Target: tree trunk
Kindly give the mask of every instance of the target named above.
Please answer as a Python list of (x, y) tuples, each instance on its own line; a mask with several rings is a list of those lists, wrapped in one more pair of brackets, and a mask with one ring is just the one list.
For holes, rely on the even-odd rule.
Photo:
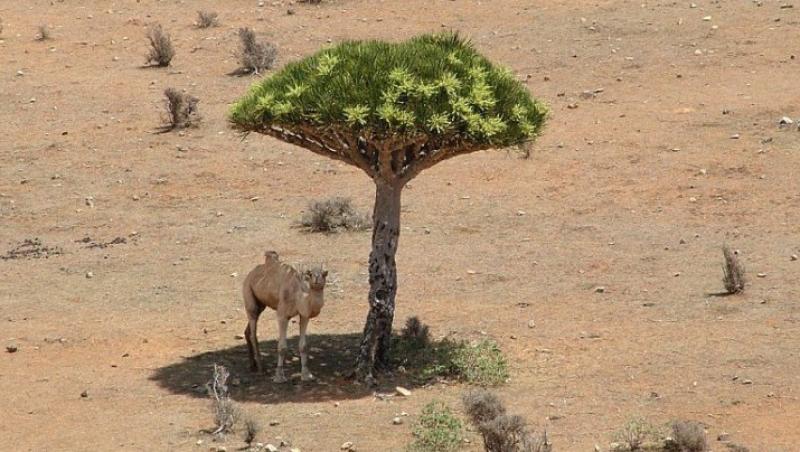
[(356, 365), (356, 377), (364, 382), (374, 380), (373, 371), (388, 367), (397, 285), (397, 278), (395, 258), (399, 238), (401, 195), (403, 184), (398, 182), (393, 184), (384, 181), (376, 180), (376, 196), (373, 215), (372, 248), (369, 261), (369, 276), (370, 288), (368, 300), (370, 308), (364, 329)]

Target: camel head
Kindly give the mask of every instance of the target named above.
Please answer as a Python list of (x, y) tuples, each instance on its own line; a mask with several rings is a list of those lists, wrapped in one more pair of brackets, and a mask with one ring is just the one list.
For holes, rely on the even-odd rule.
[(303, 273), (303, 277), (304, 281), (308, 284), (311, 290), (320, 291), (324, 289), (326, 282), (326, 278), (328, 274), (328, 270), (324, 270), (320, 267), (315, 268), (307, 270)]
[(279, 261), (279, 257), (277, 251), (267, 250), (265, 253), (265, 263), (269, 264), (270, 263)]

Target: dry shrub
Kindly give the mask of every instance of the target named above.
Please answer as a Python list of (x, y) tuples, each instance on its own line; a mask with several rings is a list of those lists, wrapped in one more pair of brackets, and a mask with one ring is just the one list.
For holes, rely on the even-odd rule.
[(259, 421), (251, 414), (249, 413), (243, 416), (244, 431), (242, 432), (244, 441), (250, 446), (256, 438), (258, 434), (261, 430), (261, 425)]
[(169, 34), (165, 33), (159, 23), (149, 28), (147, 35), (151, 47), (148, 55), (146, 63), (153, 63), (154, 66), (161, 67), (165, 67), (169, 65), (175, 53)]
[(708, 445), (704, 427), (699, 422), (687, 421), (677, 421), (672, 423), (672, 438), (675, 443), (678, 452), (704, 452), (708, 450)]
[(425, 406), (413, 428), (414, 441), (408, 446), (407, 451), (412, 452), (453, 452), (459, 449), (461, 445), (463, 428), (461, 422), (446, 405), (437, 401), (432, 401)]
[(472, 423), (476, 426), (492, 420), (497, 417), (506, 413), (506, 409), (498, 397), (493, 393), (484, 389), (478, 389), (464, 393), (462, 400), (465, 407), (466, 413)]
[(218, 13), (214, 12), (201, 10), (197, 12), (198, 18), (196, 23), (196, 27), (201, 29), (219, 26)]
[(49, 40), (51, 39), (51, 35), (49, 30), (47, 26), (45, 25), (41, 25), (37, 28), (38, 32), (36, 38), (37, 41), (44, 41)]
[(273, 44), (266, 42), (258, 42), (254, 31), (249, 28), (240, 28), (238, 33), (240, 40), (240, 50), (238, 55), (241, 66), (237, 73), (258, 73), (263, 70), (272, 68), (274, 64), (277, 54), (277, 49)]
[(745, 270), (743, 266), (739, 261), (737, 255), (727, 245), (723, 245), (724, 262), (723, 269), (724, 272), (723, 281), (726, 291), (731, 294), (741, 293), (745, 287)]
[(401, 340), (405, 340), (410, 347), (419, 348), (427, 348), (430, 344), (430, 335), (428, 326), (419, 320), (418, 316), (412, 316), (407, 319), (404, 327), (401, 332)]
[(211, 433), (215, 435), (223, 435), (232, 431), (239, 415), (238, 410), (235, 404), (230, 398), (228, 393), (227, 380), (230, 375), (227, 369), (221, 365), (214, 364), (212, 379), (208, 386), (209, 393), (212, 398), (212, 408), (216, 429)]
[(626, 445), (629, 451), (637, 451), (642, 450), (642, 446), (647, 442), (658, 438), (658, 429), (644, 419), (639, 417), (634, 417), (627, 422), (620, 431), (615, 434), (615, 440)]
[(365, 230), (369, 228), (369, 222), (367, 216), (358, 212), (353, 206), (350, 198), (335, 197), (325, 200), (312, 202), (301, 220), (301, 225), (312, 232), (336, 232), (344, 230), (357, 231)]
[(166, 98), (166, 102), (165, 107), (168, 114), (165, 125), (160, 128), (164, 132), (176, 129), (181, 129), (196, 126), (200, 119), (197, 105), (199, 101), (196, 97), (183, 93), (173, 88), (167, 88), (164, 93)]
[(546, 431), (540, 436), (529, 431), (525, 421), (521, 416), (506, 414), (506, 410), (501, 401), (492, 393), (483, 389), (478, 389), (465, 394), (462, 399), (468, 416), (472, 424), (476, 426), (483, 439), (485, 452), (552, 452), (552, 444), (548, 441)]

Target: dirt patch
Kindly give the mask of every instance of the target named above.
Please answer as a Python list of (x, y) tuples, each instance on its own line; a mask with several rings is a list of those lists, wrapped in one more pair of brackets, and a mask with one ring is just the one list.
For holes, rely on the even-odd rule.
[(34, 238), (30, 239), (24, 239), (4, 254), (0, 255), (0, 259), (4, 260), (33, 259), (48, 258), (52, 256), (57, 256), (63, 254), (63, 250), (59, 247), (52, 247), (44, 245), (39, 238)]

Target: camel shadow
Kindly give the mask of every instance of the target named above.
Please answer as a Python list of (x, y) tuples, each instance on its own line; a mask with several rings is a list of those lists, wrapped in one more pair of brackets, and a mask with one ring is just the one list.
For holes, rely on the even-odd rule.
[(150, 380), (172, 393), (201, 398), (208, 397), (206, 385), (211, 379), (214, 364), (223, 365), (230, 371), (229, 394), (232, 399), (241, 402), (255, 402), (267, 404), (286, 402), (300, 403), (343, 400), (360, 398), (379, 393), (393, 393), (396, 386), (411, 388), (419, 385), (406, 376), (384, 375), (379, 378), (379, 387), (373, 388), (354, 382), (351, 376), (361, 336), (357, 334), (309, 335), (309, 367), (315, 378), (312, 382), (301, 382), (299, 356), (296, 350), (297, 338), (289, 339), (289, 351), (284, 366), (289, 382), (280, 384), (273, 383), (272, 376), (276, 366), (277, 340), (260, 341), (259, 345), (266, 374), (260, 374), (250, 371), (246, 344), (224, 349), (208, 351), (184, 358), (179, 362), (156, 369)]

